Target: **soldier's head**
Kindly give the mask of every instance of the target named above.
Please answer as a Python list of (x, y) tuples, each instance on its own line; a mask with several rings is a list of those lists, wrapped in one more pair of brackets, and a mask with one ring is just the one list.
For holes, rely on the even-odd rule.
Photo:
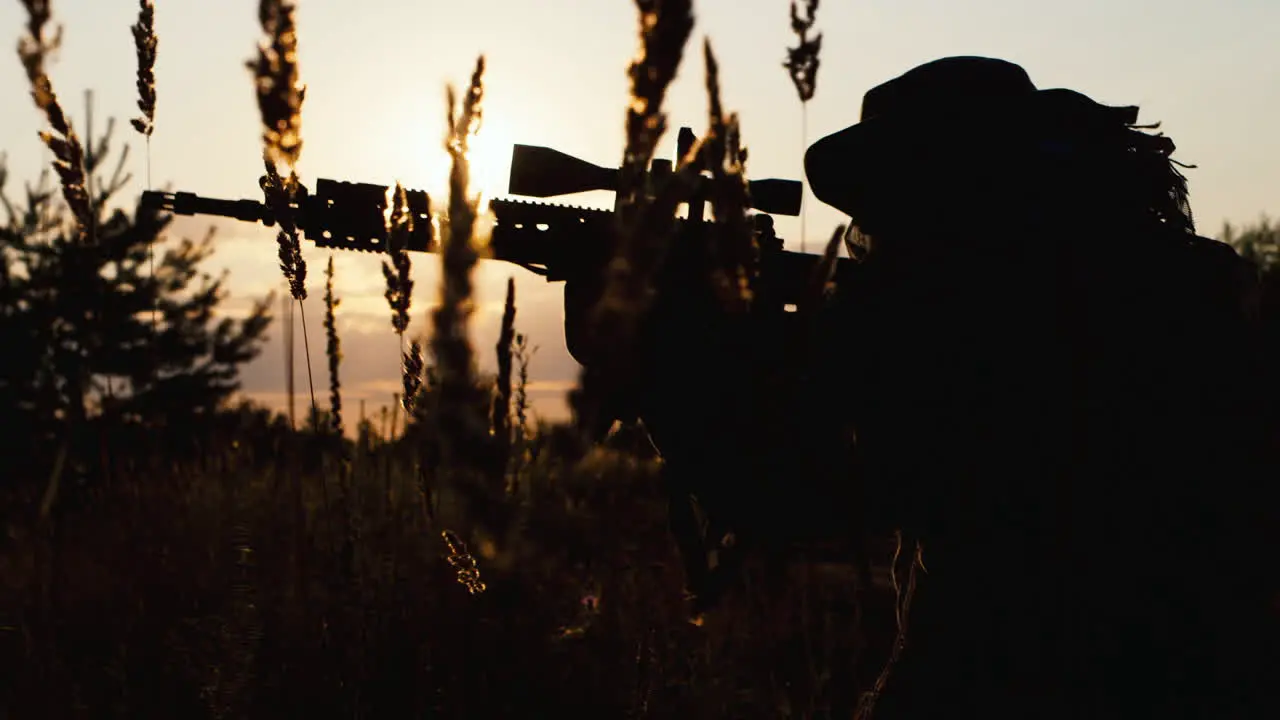
[(1138, 107), (1109, 107), (1071, 89), (1038, 89), (1020, 65), (984, 57), (950, 57), (927, 63), (870, 90), (864, 97), (861, 122), (814, 142), (805, 155), (806, 175), (816, 198), (848, 214), (856, 226), (873, 237), (949, 235), (966, 228), (979, 233), (1018, 232), (1037, 225), (1057, 227), (1091, 223), (1122, 214), (1137, 220), (1172, 224), (1192, 230), (1184, 179), (1172, 162), (1173, 142), (1137, 124)]

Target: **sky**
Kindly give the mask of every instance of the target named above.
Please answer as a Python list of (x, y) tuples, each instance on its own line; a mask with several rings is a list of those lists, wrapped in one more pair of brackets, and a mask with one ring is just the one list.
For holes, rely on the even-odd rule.
[[(703, 0), (695, 3), (697, 25), (666, 106), (671, 129), (658, 155), (673, 156), (676, 127), (704, 128), (707, 114), (701, 42), (709, 37), (721, 67), (722, 100), (741, 117), (751, 176), (802, 180), (805, 144), (857, 121), (863, 92), (921, 63), (949, 55), (985, 55), (1019, 62), (1040, 87), (1070, 87), (1110, 105), (1140, 105), (1142, 122), (1158, 121), (1179, 147), (1175, 157), (1198, 168), (1189, 171), (1192, 203), (1202, 234), (1217, 235), (1224, 221), (1247, 222), (1280, 210), (1280, 45), (1280, 2), (1270, 0), (822, 0), (816, 17), (823, 44), (816, 94), (805, 113), (782, 63), (793, 39), (786, 0)], [(303, 108), (300, 176), (310, 186), (319, 177), (421, 188), (442, 199), (449, 166), (443, 147), (446, 82), (465, 85), (479, 53), (486, 57), (484, 122), (473, 155), (475, 181), (486, 197), (503, 196), (512, 143), (550, 146), (604, 166), (621, 162), (628, 84), (626, 69), (637, 48), (635, 7), (631, 0), (299, 0), (299, 73), (308, 90)], [(131, 145), (129, 198), (146, 189), (177, 189), (223, 198), (260, 198), (261, 149), (260, 122), (247, 61), (261, 36), (255, 0), (156, 0), (158, 109), (150, 150), (124, 121), (136, 115), (131, 25), (139, 7), (134, 0), (52, 0), (55, 21), (64, 25), (63, 48), (50, 68), (53, 85), (78, 130), (83, 128), (86, 90), (94, 92), (95, 122), (117, 117), (116, 142)], [(564, 347), (560, 287), (504, 262), (484, 261), (476, 271), (477, 310), (472, 327), (483, 370), (492, 366), (506, 279), (516, 277), (519, 327), (537, 348), (530, 369), (535, 410), (547, 419), (565, 416), (564, 395), (576, 378), (577, 368)], [(349, 414), (364, 401), (369, 415), (389, 404), (398, 385), (399, 356), (376, 257), (339, 252), (336, 263), (344, 397)], [(282, 287), (271, 231), (232, 221), (220, 224), (210, 270), (229, 269), (227, 313), (242, 313), (257, 298)], [(36, 136), (44, 122), (31, 101), (16, 50), (0, 63), (0, 97), (8, 98), (0, 129), (13, 187), (37, 175), (51, 158)], [(244, 394), (275, 408), (284, 407), (283, 328), (274, 324), (264, 353), (244, 371)], [(309, 266), (308, 339), (319, 403), (327, 386), (320, 299), (327, 251), (304, 247)], [(411, 334), (426, 333), (439, 279), (438, 257), (415, 254)], [(806, 195), (804, 247), (812, 253), (844, 217)], [(19, 1), (0, 2), (0, 23), (15, 50), (26, 17)], [(182, 218), (170, 228), (174, 237), (203, 235), (210, 221)], [(780, 217), (777, 226), (789, 249), (801, 249), (800, 222)], [(606, 208), (613, 202), (605, 193), (589, 193), (556, 201)], [(299, 388), (307, 382), (298, 337)]]

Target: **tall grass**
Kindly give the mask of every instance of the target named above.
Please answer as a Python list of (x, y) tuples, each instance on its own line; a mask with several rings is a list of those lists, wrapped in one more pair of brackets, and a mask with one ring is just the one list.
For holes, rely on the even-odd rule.
[(822, 34), (810, 35), (815, 23), (819, 0), (805, 0), (803, 13), (796, 0), (792, 0), (790, 7), (790, 20), (792, 32), (797, 36), (797, 47), (787, 49), (788, 58), (784, 65), (787, 69), (801, 102), (807, 104), (813, 97), (816, 92), (817, 73), (820, 66), (820, 55)]
[[(259, 21), (265, 37), (259, 44), (257, 58), (246, 63), (253, 76), (262, 125), (263, 159), (266, 174), (259, 179), (265, 200), (279, 229), (277, 236), (279, 266), (297, 305), (300, 318), (311, 405), (310, 422), (314, 426), (318, 419), (303, 301), (307, 298), (307, 268), (301, 247), (301, 233), (296, 224), (293, 208), (301, 196), (301, 183), (296, 170), (302, 147), (301, 126), (301, 107), (305, 98), (305, 88), (300, 85), (297, 61), (297, 36), (294, 15), (297, 7), (288, 0), (259, 0)], [(279, 172), (279, 164), (284, 164), (290, 172), (283, 176)], [(288, 320), (292, 326), (292, 308)]]
[(601, 350), (580, 376), (578, 387), (571, 393), (570, 402), (579, 431), (590, 434), (602, 424), (601, 412), (607, 395), (627, 392), (628, 378), (638, 377), (637, 369), (629, 364), (634, 357), (633, 346), (642, 319), (653, 301), (653, 277), (666, 252), (674, 225), (674, 213), (680, 199), (687, 196), (691, 159), (685, 159), (659, 199), (650, 199), (646, 177), (657, 147), (668, 126), (663, 106), (669, 85), (676, 75), (695, 21), (690, 0), (637, 0), (640, 48), (628, 71), (631, 99), (625, 115), (626, 143), (618, 178), (613, 258), (607, 266), (603, 294), (592, 319), (593, 346)]
[[(797, 47), (787, 47), (787, 59), (784, 64), (801, 101), (801, 140), (800, 151), (802, 156), (808, 145), (808, 104), (816, 92), (817, 73), (820, 66), (821, 34), (809, 35), (815, 23), (819, 0), (804, 0), (804, 9), (802, 13), (796, 0), (790, 0), (790, 23), (792, 31), (797, 37)], [(800, 232), (801, 251), (805, 249), (807, 238), (806, 214), (802, 211)]]
[(401, 401), (406, 411), (411, 411), (421, 385), (423, 362), (420, 346), (416, 342), (406, 350), (404, 343), (404, 335), (409, 325), (413, 282), (411, 272), (411, 260), (407, 249), (409, 237), (413, 230), (413, 216), (408, 212), (406, 191), (398, 181), (392, 193), (387, 222), (388, 253), (391, 257), (390, 261), (383, 260), (381, 266), (386, 286), (384, 295), (391, 310), (391, 324), (398, 337), (402, 361), (403, 396)]
[(722, 107), (719, 82), (719, 68), (709, 38), (704, 43), (704, 60), (706, 67), (706, 84), (709, 103), (709, 125), (704, 139), (706, 164), (711, 174), (710, 198), (716, 224), (713, 248), (718, 260), (711, 279), (723, 306), (731, 314), (743, 314), (751, 305), (752, 287), (759, 251), (747, 213), (750, 201), (745, 172), (746, 151), (741, 145), (741, 133), (737, 113), (726, 114)]
[[(462, 717), (559, 716), (578, 711), (601, 717), (778, 717), (784, 705), (799, 717), (842, 702), (838, 686), (813, 693), (825, 674), (858, 679), (850, 669), (861, 642), (838, 629), (849, 621), (851, 580), (839, 574), (796, 579), (809, 595), (813, 615), (801, 615), (798, 592), (765, 607), (757, 594), (733, 599), (701, 629), (684, 623), (681, 571), (667, 534), (655, 465), (620, 453), (595, 459), (590, 477), (570, 482), (546, 435), (535, 436), (534, 462), (520, 473), (528, 525), (511, 569), (484, 560), (481, 546), (451, 548), (436, 540), (441, 529), (421, 514), (410, 448), (374, 442), (353, 456), (346, 504), (324, 503), (319, 477), (340, 472), (329, 459), (263, 443), (254, 420), (237, 432), (240, 444), (160, 473), (127, 476), (93, 508), (69, 516), (55, 608), (44, 605), (21, 549), (31, 547), (30, 527), (14, 527), (19, 546), (0, 549), (3, 619), (0, 699), (18, 717), (70, 717), (78, 706), (98, 717)], [(455, 576), (473, 566), (461, 557), (470, 556), (485, 590), (474, 595)], [(348, 522), (346, 549), (334, 553), (325, 527)], [(816, 634), (813, 676), (798, 638), (804, 625)], [(300, 474), (304, 514), (294, 516), (291, 483)], [(60, 633), (38, 616), (46, 606)]]
[(442, 271), (438, 307), (432, 312), (432, 335), (428, 346), (440, 378), (438, 409), (445, 464), (475, 464), (477, 453), (483, 452), (488, 435), (484, 415), (477, 413), (478, 391), (473, 349), (469, 339), (469, 325), (473, 309), (473, 288), (472, 273), (479, 256), (473, 242), (478, 199), (472, 196), (468, 153), (470, 140), (479, 131), (482, 119), (484, 56), (479, 56), (469, 84), (460, 104), (452, 85), (447, 88), (447, 131), (445, 145), (450, 157), (448, 225), (441, 251)]
[(513, 358), (516, 334), (515, 330), (516, 304), (514, 278), (508, 278), (505, 300), (499, 336), (495, 349), (497, 364), (496, 391), (494, 395), (490, 417), (490, 425), (499, 444), (499, 451), (504, 454), (508, 454), (511, 444), (512, 386)]
[[(131, 126), (146, 139), (146, 187), (151, 190), (151, 138), (154, 132), (157, 97), (154, 69), (157, 57), (158, 39), (155, 29), (154, 5), (152, 0), (139, 0), (139, 10), (138, 21), (130, 28), (134, 39), (137, 66), (136, 75), (137, 105), (142, 117), (131, 118)], [(148, 260), (153, 281), (155, 277), (154, 249), (153, 244), (148, 249)], [(151, 316), (153, 329), (158, 327), (158, 300), (152, 305)]]
[(334, 295), (334, 258), (330, 255), (326, 269), (326, 278), (324, 302), (325, 306), (324, 328), (326, 335), (326, 350), (330, 379), (330, 418), (331, 428), (339, 437), (344, 434), (342, 414), (341, 385), (339, 374), (341, 358), (341, 350), (336, 321), (336, 310), (340, 300)]
[(133, 128), (149, 140), (154, 131), (157, 96), (154, 69), (157, 56), (158, 40), (155, 30), (154, 3), (150, 0), (139, 0), (140, 9), (137, 23), (131, 27), (135, 42), (135, 52), (137, 60), (136, 86), (138, 94), (137, 105), (142, 116), (131, 120)]
[[(300, 238), (290, 206), (298, 197), (299, 183), (296, 168), (301, 151), (301, 106), (305, 97), (305, 89), (298, 84), (297, 39), (294, 17), (296, 7), (287, 0), (260, 0), (259, 18), (265, 37), (259, 46), (257, 59), (247, 63), (254, 76), (258, 104), (263, 126), (263, 156), (266, 174), (262, 182), (262, 191), (280, 229), (278, 237), (280, 267), (301, 310), (301, 301), (306, 299), (306, 264), (301, 252)], [(286, 164), (290, 174), (282, 177), (279, 173), (278, 164)]]
[(46, 60), (60, 48), (62, 33), (60, 26), (51, 35), (47, 34), (51, 13), (50, 0), (21, 0), (27, 12), (26, 32), (19, 42), (18, 53), (29, 82), (31, 97), (51, 127), (51, 131), (41, 131), (40, 137), (54, 156), (53, 167), (59, 178), (63, 196), (76, 221), (77, 232), (83, 242), (93, 242), (95, 218), (88, 189), (85, 167), (85, 149), (65, 113), (46, 71)]

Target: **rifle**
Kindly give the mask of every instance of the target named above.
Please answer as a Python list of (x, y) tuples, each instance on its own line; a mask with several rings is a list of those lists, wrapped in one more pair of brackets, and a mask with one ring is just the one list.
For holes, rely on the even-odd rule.
[[(513, 263), (552, 282), (582, 277), (600, 270), (607, 261), (614, 211), (513, 199), (494, 199), (487, 205), (495, 220), (490, 240), (488, 258)], [(389, 252), (386, 218), (388, 186), (320, 178), (313, 193), (303, 186), (293, 206), (295, 224), (316, 247), (368, 252)], [(762, 256), (762, 271), (772, 277), (770, 299), (790, 309), (802, 299), (820, 257), (783, 250), (772, 232), (772, 214), (798, 216), (803, 185), (795, 180), (763, 179), (748, 182), (756, 227), (770, 240)], [(515, 144), (508, 189), (510, 195), (543, 198), (594, 190), (617, 191), (619, 170), (598, 166), (551, 148)], [(141, 205), (186, 216), (211, 215), (274, 226), (276, 217), (264, 203), (252, 200), (226, 200), (203, 197), (189, 192), (145, 191)], [(430, 217), (430, 199), (424, 190), (406, 190), (406, 200), (414, 224), (405, 249), (416, 252), (439, 251)], [(689, 205), (688, 219), (677, 220), (677, 234), (691, 224), (710, 225), (703, 217), (707, 191), (699, 188)], [(652, 188), (673, 171), (673, 161), (655, 158), (646, 181)], [(676, 157), (683, 157), (695, 140), (691, 129), (681, 127)]]

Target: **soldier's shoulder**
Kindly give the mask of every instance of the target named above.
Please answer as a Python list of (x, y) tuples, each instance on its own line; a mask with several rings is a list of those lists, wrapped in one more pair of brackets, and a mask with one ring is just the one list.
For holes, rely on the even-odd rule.
[(1156, 245), (1161, 251), (1156, 254), (1158, 259), (1163, 259), (1186, 271), (1199, 275), (1244, 276), (1251, 272), (1252, 263), (1240, 255), (1236, 248), (1226, 242), (1192, 232), (1171, 229), (1158, 234)]
[(1225, 263), (1238, 264), (1247, 262), (1232, 245), (1217, 239), (1194, 233), (1185, 233), (1187, 246), (1198, 252), (1202, 253), (1207, 257), (1214, 257)]
[(1240, 254), (1234, 246), (1220, 240), (1197, 234), (1190, 234), (1186, 244), (1193, 266), (1219, 275), (1234, 282), (1248, 284), (1256, 277), (1256, 269), (1254, 263)]
[(1200, 301), (1210, 301), (1215, 305), (1228, 309), (1234, 314), (1244, 313), (1249, 314), (1256, 303), (1259, 278), (1258, 268), (1253, 262), (1239, 253), (1235, 247), (1223, 241), (1193, 233), (1186, 233), (1180, 245), (1183, 251), (1176, 254), (1181, 283), (1184, 288), (1197, 288), (1201, 291), (1192, 295)]

